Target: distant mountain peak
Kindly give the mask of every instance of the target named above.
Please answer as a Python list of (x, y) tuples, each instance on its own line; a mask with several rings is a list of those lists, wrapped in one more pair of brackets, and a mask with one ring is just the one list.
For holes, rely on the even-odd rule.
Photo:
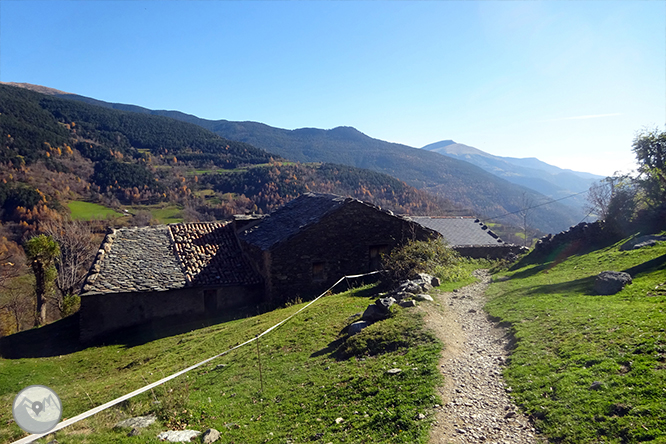
[(444, 140), (442, 141), (441, 141), (429, 144), (421, 148), (421, 149), (431, 151), (448, 146), (454, 144), (456, 144), (456, 142), (452, 140)]

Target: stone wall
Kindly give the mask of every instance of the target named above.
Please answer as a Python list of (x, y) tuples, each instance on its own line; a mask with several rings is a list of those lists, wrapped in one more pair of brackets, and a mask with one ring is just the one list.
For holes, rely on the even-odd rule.
[[(234, 286), (215, 288), (193, 287), (166, 291), (111, 293), (92, 293), (81, 296), (80, 323), (80, 341), (89, 342), (113, 332), (125, 328), (143, 324), (152, 320), (174, 316), (180, 316), (187, 318), (219, 314), (225, 310), (253, 304), (260, 300), (261, 288), (258, 284), (254, 286)], [(204, 296), (204, 291), (212, 291), (216, 301), (215, 305), (217, 309), (213, 314), (206, 310), (206, 302)]]
[[(342, 276), (372, 271), (372, 263), (369, 250), (379, 248), (387, 252), (411, 239), (424, 240), (437, 236), (433, 231), (426, 229), (415, 223), (376, 209), (357, 201), (352, 201), (340, 209), (325, 216), (318, 222), (306, 228), (291, 238), (274, 246), (270, 251), (270, 257), (264, 257), (262, 274), (266, 283), (266, 295), (272, 302), (282, 302), (298, 297), (306, 299), (317, 295), (325, 290)], [(251, 257), (256, 260), (258, 251), (246, 250)]]
[(529, 256), (536, 258), (543, 258), (560, 254), (570, 255), (589, 247), (601, 245), (614, 239), (616, 235), (608, 230), (604, 229), (604, 221), (597, 221), (592, 223), (581, 223), (567, 230), (554, 235), (550, 234), (537, 241), (533, 251)]
[(507, 258), (512, 255), (519, 255), (528, 251), (527, 247), (511, 244), (503, 244), (495, 246), (482, 245), (474, 246), (457, 246), (452, 248), (462, 256), (473, 259), (489, 259), (494, 260)]

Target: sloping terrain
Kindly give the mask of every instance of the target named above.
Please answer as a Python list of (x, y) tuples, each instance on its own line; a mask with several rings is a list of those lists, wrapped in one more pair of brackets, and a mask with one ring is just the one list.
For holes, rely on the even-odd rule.
[[(276, 128), (258, 122), (234, 122), (223, 120), (211, 121), (175, 111), (156, 111), (132, 105), (108, 103), (81, 96), (53, 91), (54, 95), (110, 108), (164, 116), (199, 125), (227, 139), (240, 141), (266, 150), (293, 161), (306, 162), (330, 162), (374, 170), (391, 175), (417, 188), (426, 190), (445, 198), (464, 208), (470, 208), (483, 218), (501, 218), (501, 222), (522, 225), (522, 218), (511, 213), (518, 212), (527, 201), (537, 205), (551, 201), (548, 197), (531, 189), (514, 184), (487, 172), (475, 165), (423, 150), (371, 138), (353, 128), (341, 127), (330, 130), (307, 128), (288, 130)], [(544, 232), (559, 232), (579, 222), (583, 215), (562, 204), (556, 202), (534, 208), (530, 213), (528, 224)]]
[[(611, 443), (666, 442), (666, 250), (666, 242), (636, 250), (623, 251), (619, 248), (627, 239), (611, 246), (567, 256), (567, 247), (560, 248), (543, 262), (518, 268), (496, 277), (488, 292), (489, 300), (486, 308), (496, 320), (509, 327), (513, 337), (512, 354), (503, 374), (515, 400), (551, 442), (572, 443)], [(596, 274), (606, 270), (625, 271), (633, 277), (633, 283), (614, 295), (597, 295), (593, 289)]]
[[(327, 296), (256, 342), (234, 351), (180, 377), (58, 432), (56, 441), (72, 443), (107, 443), (158, 442), (157, 434), (168, 429), (220, 430), (223, 442), (263, 443), (306, 442), (330, 442), (427, 443), (434, 406), (438, 403), (434, 387), (442, 380), (436, 367), (442, 344), (426, 329), (418, 308), (398, 309), (391, 318), (374, 324), (351, 338), (344, 329), (376, 298), (377, 289), (364, 287), (350, 292)], [(253, 338), (303, 307), (299, 304), (258, 315), (248, 312), (233, 313), (234, 317), (194, 323), (160, 337), (159, 326), (153, 326), (150, 337), (136, 333), (116, 337), (117, 343), (82, 349), (45, 348), (39, 335), (53, 337), (62, 329), (78, 328), (67, 318), (45, 327), (22, 333), (13, 340), (24, 339), (23, 353), (32, 350), (36, 356), (19, 359), (0, 359), (0, 442), (10, 442), (25, 435), (11, 419), (11, 407), (14, 396), (27, 385), (42, 384), (51, 387), (64, 403), (63, 418), (69, 418), (151, 383)], [(113, 428), (123, 418), (155, 414), (158, 421), (147, 429), (137, 429), (135, 437), (128, 429)], [(394, 368), (402, 369), (396, 375), (386, 371)]]

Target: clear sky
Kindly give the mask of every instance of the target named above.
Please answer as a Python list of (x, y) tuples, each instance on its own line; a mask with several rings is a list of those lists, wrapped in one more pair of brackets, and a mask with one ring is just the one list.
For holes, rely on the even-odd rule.
[(646, 126), (663, 128), (666, 118), (666, 1), (331, 1), (59, 1), (1, 0), (0, 5), (0, 81), (34, 83), (107, 101), (134, 104), (153, 109), (174, 109), (208, 119), (251, 120), (282, 128), (352, 126), (372, 137), (416, 147), (449, 138), (499, 156), (535, 157), (561, 167), (603, 174), (633, 167), (631, 144), (636, 132)]

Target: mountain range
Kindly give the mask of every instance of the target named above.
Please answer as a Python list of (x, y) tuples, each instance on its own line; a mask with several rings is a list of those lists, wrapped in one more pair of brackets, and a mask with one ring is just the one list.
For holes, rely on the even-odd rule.
[(332, 162), (386, 173), (420, 189), (426, 190), (472, 210), (481, 217), (521, 226), (524, 221), (519, 213), (527, 205), (535, 207), (528, 211), (528, 224), (544, 232), (559, 232), (579, 222), (586, 215), (580, 201), (571, 205), (551, 201), (585, 190), (590, 182), (596, 179), (593, 175), (562, 170), (534, 159), (516, 159), (494, 156), (452, 141), (439, 142), (420, 149), (372, 138), (351, 127), (339, 127), (329, 130), (310, 128), (290, 130), (277, 128), (261, 123), (203, 119), (177, 111), (152, 110), (134, 105), (111, 103), (46, 88), (23, 84), (15, 84), (55, 96), (113, 109), (168, 117), (203, 127), (229, 140), (240, 141), (293, 161), (302, 162)]
[(601, 180), (603, 176), (556, 167), (533, 157), (527, 158), (503, 157), (493, 155), (473, 147), (455, 142), (451, 140), (444, 140), (421, 147), (422, 149), (434, 152), (471, 163), (495, 175), (515, 184), (527, 187), (543, 194), (553, 199), (562, 199), (564, 204), (578, 211), (587, 205), (585, 194), (592, 184)]

